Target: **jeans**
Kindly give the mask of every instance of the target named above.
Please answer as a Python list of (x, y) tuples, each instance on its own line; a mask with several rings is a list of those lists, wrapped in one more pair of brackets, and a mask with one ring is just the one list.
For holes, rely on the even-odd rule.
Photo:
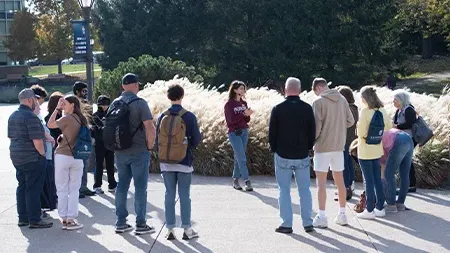
[(114, 189), (117, 185), (114, 174), (115, 174), (114, 161), (114, 152), (109, 150), (105, 148), (103, 143), (99, 143), (97, 142), (95, 146), (95, 151), (96, 159), (95, 157), (96, 165), (94, 174), (95, 182), (93, 187), (94, 189), (102, 186), (102, 181), (104, 164), (106, 163), (107, 176), (109, 185), (108, 189)]
[(88, 190), (87, 185), (87, 173), (89, 165), (89, 159), (85, 160), (83, 160), (83, 171), (82, 176), (81, 185), (79, 190), (82, 191)]
[(40, 195), (43, 189), (45, 178), (46, 161), (45, 157), (39, 157), (39, 161), (16, 166), (16, 177), (18, 182), (18, 186), (16, 192), (17, 209), (19, 220), (19, 222), (25, 222), (36, 223), (41, 221), (41, 210)]
[(145, 226), (146, 222), (147, 189), (147, 187), (150, 159), (150, 153), (146, 151), (144, 152), (129, 154), (124, 154), (116, 153), (116, 163), (118, 171), (118, 182), (115, 197), (116, 216), (117, 216), (116, 226), (124, 226), (126, 223), (126, 219), (128, 215), (127, 204), (127, 195), (131, 180), (133, 178), (135, 189), (135, 202), (134, 204), (136, 216), (136, 226)]
[(350, 154), (349, 151), (349, 146), (345, 145), (344, 158), (344, 169), (343, 173), (345, 186), (346, 188), (350, 188), (354, 180), (355, 175), (355, 171), (353, 163), (353, 159)]
[[(409, 187), (416, 187), (416, 175), (414, 165), (415, 164), (411, 163), (409, 175)], [(415, 142), (413, 138), (413, 151), (414, 149), (417, 145), (418, 143)]]
[(386, 200), (387, 204), (391, 205), (395, 205), (396, 191), (397, 185), (395, 177), (395, 174), (397, 170), (399, 171), (400, 181), (400, 188), (397, 202), (404, 204), (406, 196), (407, 195), (410, 182), (409, 178), (414, 146), (412, 139), (408, 135), (403, 133), (398, 133), (395, 138), (394, 144), (389, 154), (386, 164), (385, 173), (385, 177), (387, 181), (387, 193)]
[(236, 179), (241, 178), (248, 181), (249, 175), (247, 166), (246, 149), (248, 142), (248, 129), (243, 129), (242, 134), (238, 137), (235, 132), (227, 133), (234, 152), (234, 163), (233, 178)]
[(311, 226), (313, 222), (311, 217), (312, 213), (312, 197), (310, 189), (310, 161), (309, 157), (302, 159), (285, 159), (275, 154), (274, 159), (276, 178), (279, 189), (279, 200), (278, 198), (280, 212), (280, 216), (282, 220), (282, 227), (292, 227), (293, 221), (293, 215), (291, 197), (290, 193), (291, 189), (292, 174), (294, 173), (300, 199), (302, 223), (304, 227)]
[(366, 160), (359, 159), (360, 166), (363, 173), (365, 182), (366, 200), (366, 207), (367, 211), (372, 212), (374, 208), (375, 196), (375, 190), (376, 192), (376, 207), (379, 211), (383, 209), (385, 199), (383, 186), (381, 178), (381, 170), (380, 159)]
[(166, 190), (165, 195), (165, 211), (166, 227), (170, 229), (176, 227), (175, 207), (176, 201), (175, 203), (176, 190), (178, 184), (178, 195), (180, 200), (181, 226), (183, 228), (191, 228), (191, 208), (190, 189), (191, 183), (192, 173), (173, 172), (164, 172), (162, 173)]

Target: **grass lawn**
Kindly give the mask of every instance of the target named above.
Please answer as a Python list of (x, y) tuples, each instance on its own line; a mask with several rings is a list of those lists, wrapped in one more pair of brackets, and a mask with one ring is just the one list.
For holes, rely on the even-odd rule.
[[(39, 66), (31, 67), (30, 72), (29, 70), (29, 75), (34, 76), (44, 76), (50, 74), (57, 74), (58, 72), (58, 66), (56, 65), (52, 65), (50, 66)], [(77, 72), (81, 72), (86, 70), (86, 65), (84, 64), (75, 64), (73, 65), (63, 65), (62, 67), (63, 73)], [(94, 69), (95, 71), (99, 71), (102, 69), (101, 68), (98, 64), (94, 64)]]
[(435, 56), (431, 59), (423, 59), (419, 56), (413, 56), (404, 63), (407, 69), (408, 74), (404, 76), (400, 76), (401, 79), (412, 79), (421, 78), (427, 75), (434, 73), (438, 73), (446, 71), (450, 71), (450, 57), (442, 56)]

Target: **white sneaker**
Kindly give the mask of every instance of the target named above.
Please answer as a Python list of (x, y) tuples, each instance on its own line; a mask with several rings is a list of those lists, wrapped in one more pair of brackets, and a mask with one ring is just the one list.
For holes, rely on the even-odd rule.
[(339, 225), (344, 226), (348, 225), (348, 222), (347, 217), (345, 213), (340, 213), (336, 216), (335, 221), (335, 223)]
[(95, 193), (98, 194), (104, 194), (104, 192), (101, 187), (96, 187), (98, 188), (94, 188)]
[(375, 208), (374, 211), (376, 217), (382, 217), (386, 216), (386, 213), (384, 208), (381, 210), (377, 210), (379, 209)]
[(373, 212), (368, 212), (368, 211), (366, 208), (362, 213), (358, 213), (357, 216), (358, 218), (363, 219), (374, 220), (376, 217), (374, 212), (372, 211)]
[(185, 240), (189, 240), (194, 238), (198, 238), (199, 236), (197, 232), (191, 228), (188, 228), (184, 230), (183, 238), (181, 239)]
[(327, 228), (328, 226), (328, 221), (326, 216), (324, 217), (319, 216), (319, 214), (317, 214), (313, 220), (313, 226), (317, 228)]

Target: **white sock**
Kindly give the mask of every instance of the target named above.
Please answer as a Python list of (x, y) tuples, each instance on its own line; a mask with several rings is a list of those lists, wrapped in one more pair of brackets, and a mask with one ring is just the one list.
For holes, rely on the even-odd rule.
[(325, 210), (319, 210), (318, 215), (319, 213), (319, 217), (326, 217), (326, 213)]
[(346, 208), (344, 207), (340, 207), (339, 210), (338, 214), (345, 214), (346, 212)]

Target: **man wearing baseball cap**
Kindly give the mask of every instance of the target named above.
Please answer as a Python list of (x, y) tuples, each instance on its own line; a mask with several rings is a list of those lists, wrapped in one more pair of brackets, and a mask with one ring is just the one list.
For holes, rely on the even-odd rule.
[(18, 96), (20, 103), (19, 108), (10, 115), (8, 122), (8, 137), (11, 141), (10, 146), (10, 157), (16, 170), (16, 177), (18, 181), (18, 185), (16, 193), (17, 207), (19, 221), (17, 226), (28, 226), (31, 228), (48, 228), (52, 226), (53, 222), (44, 222), (41, 218), (41, 210), (40, 195), (44, 185), (46, 164), (45, 148), (44, 144), (45, 136), (43, 125), (33, 111), (38, 106), (37, 101), (37, 97), (32, 89), (26, 88), (21, 91)]

